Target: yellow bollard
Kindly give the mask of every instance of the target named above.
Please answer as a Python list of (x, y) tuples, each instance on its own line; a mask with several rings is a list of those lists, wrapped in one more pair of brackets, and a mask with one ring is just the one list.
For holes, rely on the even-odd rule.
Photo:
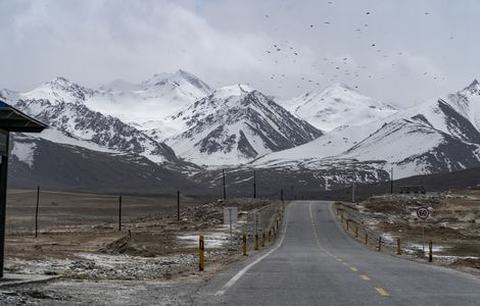
[(397, 255), (401, 255), (401, 243), (400, 238), (397, 238)]
[(245, 232), (243, 234), (242, 242), (243, 242), (242, 246), (243, 250), (243, 256), (248, 256), (247, 251), (247, 236)]
[(204, 251), (205, 253), (204, 237), (205, 236), (201, 235), (199, 237), (199, 271), (204, 271), (205, 260), (205, 256)]

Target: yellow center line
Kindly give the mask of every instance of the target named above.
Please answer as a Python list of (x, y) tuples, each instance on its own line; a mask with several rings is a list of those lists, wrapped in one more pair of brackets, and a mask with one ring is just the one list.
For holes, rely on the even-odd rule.
[(375, 288), (376, 290), (381, 296), (388, 297), (390, 296), (388, 292), (385, 289), (381, 288)]
[[(346, 266), (349, 266), (350, 269), (355, 272), (358, 272), (358, 268), (351, 266), (346, 262), (345, 262), (340, 258), (326, 250), (321, 246), (319, 238), (317, 233), (312, 211), (312, 203), (309, 203), (309, 212), (311, 223), (312, 225), (315, 238), (318, 248), (328, 255), (335, 258), (338, 262), (340, 262)], [(388, 297), (391, 295), (383, 288), (375, 288), (378, 294), (384, 297)], [(368, 281), (371, 279), (366, 275), (362, 274), (360, 276), (363, 280)]]

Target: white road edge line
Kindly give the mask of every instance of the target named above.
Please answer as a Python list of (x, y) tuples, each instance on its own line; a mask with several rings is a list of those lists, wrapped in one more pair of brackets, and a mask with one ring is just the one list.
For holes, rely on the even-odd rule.
[(221, 296), (231, 287), (250, 269), (275, 251), (282, 245), (285, 237), (288, 222), (287, 221), (287, 213), (288, 205), (285, 211), (284, 219), (285, 224), (282, 237), (280, 241), (277, 246), (276, 246), (265, 254), (258, 258), (254, 261), (246, 266), (242, 269), (227, 282), (220, 290), (215, 293), (215, 296)]

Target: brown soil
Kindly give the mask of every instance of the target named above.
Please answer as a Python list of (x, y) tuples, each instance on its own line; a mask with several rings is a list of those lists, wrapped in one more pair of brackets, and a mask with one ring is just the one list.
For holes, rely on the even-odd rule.
[[(29, 226), (31, 215), (31, 192), (17, 192), (9, 196), (9, 225), (6, 242), (6, 255), (9, 260), (20, 260), (29, 262), (42, 260), (51, 261), (55, 259), (79, 261), (82, 273), (96, 263), (87, 262), (79, 255), (87, 253), (96, 254), (137, 256), (143, 258), (155, 258), (173, 256), (186, 256), (194, 259), (199, 250), (195, 243), (185, 243), (176, 237), (183, 235), (193, 235), (214, 230), (223, 223), (223, 206), (238, 206), (240, 211), (250, 211), (269, 206), (276, 208), (268, 212), (271, 218), (280, 211), (280, 205), (264, 200), (244, 200), (240, 199), (200, 204), (201, 199), (183, 199), (181, 209), (180, 221), (177, 221), (176, 210), (176, 199), (170, 199), (139, 197), (124, 197), (122, 229), (118, 231), (118, 224), (113, 196), (104, 195), (61, 193), (47, 193), (42, 196), (43, 201), (41, 225), (38, 237), (35, 238)], [(239, 251), (231, 253), (225, 248), (206, 250), (211, 267), (224, 265), (238, 259)], [(161, 276), (170, 279), (173, 273), (179, 276), (195, 272), (196, 266), (190, 259), (184, 268), (166, 273)], [(47, 203), (53, 207), (61, 207), (63, 210), (46, 209)], [(171, 264), (167, 260), (158, 264), (167, 266)], [(239, 216), (240, 220), (245, 219), (247, 214)], [(75, 277), (71, 272), (69, 276)]]

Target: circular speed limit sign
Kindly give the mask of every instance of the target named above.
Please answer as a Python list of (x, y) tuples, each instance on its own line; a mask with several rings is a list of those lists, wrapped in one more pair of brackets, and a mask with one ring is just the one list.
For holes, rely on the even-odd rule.
[(425, 207), (420, 207), (422, 208), (418, 208), (416, 212), (419, 219), (425, 220), (429, 217), (430, 213), (430, 211)]

